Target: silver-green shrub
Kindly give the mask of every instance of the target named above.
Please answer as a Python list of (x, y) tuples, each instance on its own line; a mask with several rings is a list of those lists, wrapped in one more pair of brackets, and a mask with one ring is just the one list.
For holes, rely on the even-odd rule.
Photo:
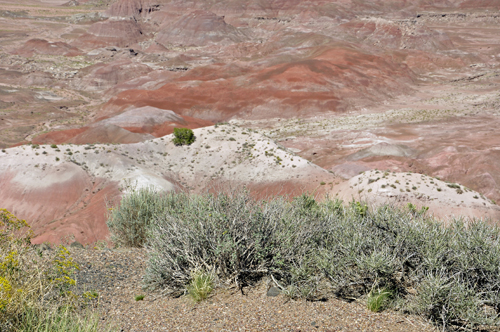
[[(276, 279), (289, 281), (295, 276), (291, 271), (305, 268), (309, 249), (313, 247), (312, 242), (318, 232), (319, 226), (314, 225), (310, 218), (305, 217), (312, 210), (302, 210), (300, 199), (293, 203), (289, 203), (283, 198), (277, 198), (267, 201), (257, 201), (252, 199), (247, 192), (234, 192), (229, 194), (205, 195), (170, 194), (166, 196), (169, 208), (166, 214), (157, 217), (150, 230), (149, 247), (152, 252), (145, 280), (149, 287), (167, 289), (173, 292), (182, 291), (191, 278), (191, 272), (197, 269), (213, 270), (218, 274), (218, 278), (228, 283), (233, 282), (240, 286), (266, 275), (272, 274)], [(305, 223), (302, 228), (296, 223)]]
[[(197, 195), (182, 193), (155, 194), (150, 192), (145, 196), (152, 205), (143, 213), (137, 213), (138, 203), (121, 205), (125, 208), (119, 220), (126, 220), (127, 211), (149, 216), (139, 236), (150, 251), (149, 263), (144, 279), (147, 287), (180, 294), (184, 292), (193, 272), (198, 270), (213, 271), (221, 284), (234, 284), (243, 287), (267, 276), (290, 296), (320, 299), (333, 296), (351, 298), (367, 295), (374, 289), (385, 289), (391, 292), (392, 308), (422, 315), (445, 327), (469, 328), (480, 325), (498, 325), (500, 308), (500, 228), (475, 220), (453, 220), (445, 224), (413, 209), (384, 206), (371, 210), (364, 204), (356, 202), (346, 205), (330, 200), (318, 202), (306, 194), (294, 199), (275, 197), (265, 200), (254, 200), (246, 190), (228, 193)], [(120, 234), (114, 234), (117, 243), (127, 243), (120, 240)], [(148, 195), (157, 195), (159, 202)]]
[(110, 212), (107, 224), (112, 236), (111, 239), (116, 247), (142, 247), (145, 243), (148, 228), (153, 219), (163, 214), (168, 207), (165, 203), (165, 198), (163, 194), (159, 193), (153, 188), (142, 188), (134, 191), (123, 197), (118, 207), (109, 208)]

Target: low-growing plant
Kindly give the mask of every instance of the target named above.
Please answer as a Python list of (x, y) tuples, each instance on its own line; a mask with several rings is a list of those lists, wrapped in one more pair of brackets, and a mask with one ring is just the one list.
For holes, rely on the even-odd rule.
[(83, 292), (82, 295), (87, 301), (91, 301), (98, 298), (99, 296), (99, 294), (95, 291), (85, 291), (87, 292)]
[[(192, 272), (202, 266), (217, 271), (217, 277), (225, 282), (246, 283), (248, 278), (256, 278), (268, 273), (275, 273), (277, 278), (291, 278), (290, 270), (305, 263), (303, 253), (296, 252), (305, 247), (302, 241), (308, 241), (308, 234), (316, 232), (313, 227), (292, 227), (301, 214), (316, 213), (312, 207), (317, 205), (314, 199), (304, 195), (287, 204), (281, 199), (259, 202), (252, 200), (247, 192), (234, 192), (229, 194), (209, 195), (198, 196), (181, 193), (175, 194), (171, 193), (164, 195), (164, 203), (167, 208), (164, 213), (157, 215), (150, 228), (148, 240), (148, 246), (152, 252), (148, 269), (144, 278), (148, 287), (165, 289), (172, 293), (182, 293), (186, 284), (192, 280)], [(298, 261), (291, 265), (290, 259)]]
[(419, 210), (416, 205), (412, 204), (413, 203), (408, 203), (406, 206), (410, 213), (415, 214), (413, 215), (418, 215), (425, 214), (429, 209), (429, 207), (423, 206)]
[(354, 200), (351, 204), (351, 207), (355, 213), (362, 217), (366, 216), (366, 215), (368, 211), (368, 207), (367, 205), (360, 202), (354, 202)]
[(192, 272), (190, 284), (187, 287), (187, 291), (189, 295), (195, 302), (199, 302), (206, 299), (214, 289), (214, 277), (213, 273), (202, 271), (204, 270), (196, 270)]
[(15, 330), (17, 331), (30, 332), (47, 332), (51, 331), (72, 332), (109, 332), (117, 330), (110, 325), (103, 325), (98, 314), (89, 310), (82, 313), (76, 313), (72, 308), (65, 306), (58, 309), (48, 310), (41, 312), (36, 310), (28, 309), (24, 312), (22, 318)]
[(379, 312), (385, 309), (389, 302), (392, 296), (392, 292), (389, 290), (384, 288), (380, 289), (376, 288), (378, 289), (372, 289), (368, 295), (367, 300), (367, 307), (370, 311), (375, 312)]
[(141, 301), (146, 297), (143, 295), (138, 295), (134, 297), (135, 301)]

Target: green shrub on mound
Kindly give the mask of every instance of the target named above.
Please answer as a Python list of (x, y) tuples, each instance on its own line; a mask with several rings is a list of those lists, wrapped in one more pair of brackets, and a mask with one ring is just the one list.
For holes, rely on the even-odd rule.
[[(318, 202), (306, 194), (291, 200), (278, 196), (264, 201), (252, 199), (246, 191), (225, 194), (188, 195), (184, 193), (152, 194), (157, 196), (156, 208), (145, 227), (147, 235), (145, 242), (151, 253), (144, 281), (147, 287), (178, 294), (185, 293), (194, 273), (201, 268), (207, 271), (214, 271), (218, 285), (236, 284), (240, 287), (250, 285), (263, 277), (269, 277), (289, 296), (316, 300), (330, 297), (359, 298), (368, 295), (368, 301), (373, 300), (373, 289), (390, 290), (391, 296), (385, 297), (378, 308), (387, 307), (424, 316), (443, 326), (470, 327), (480, 325), (497, 325), (500, 306), (500, 230), (481, 221), (454, 220), (445, 225), (424, 213), (417, 213), (409, 208), (401, 209), (389, 206), (371, 209), (359, 202), (345, 206), (341, 202), (329, 200)], [(139, 191), (130, 195), (140, 197), (145, 192)]]
[(185, 128), (174, 128), (174, 134), (173, 143), (177, 146), (186, 145), (190, 145), (195, 141), (195, 137), (193, 132), (191, 129)]

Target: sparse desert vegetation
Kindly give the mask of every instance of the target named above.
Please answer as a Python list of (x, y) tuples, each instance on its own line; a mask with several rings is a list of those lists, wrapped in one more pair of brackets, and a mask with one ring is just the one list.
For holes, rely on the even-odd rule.
[[(146, 201), (158, 200), (163, 208), (152, 214), (146, 204), (139, 204), (135, 215), (149, 215), (153, 222), (143, 225), (148, 235), (143, 245), (150, 250), (149, 262), (144, 279), (145, 287), (173, 294), (191, 294), (198, 302), (209, 293), (213, 285), (224, 288), (234, 284), (240, 288), (254, 285), (264, 278), (268, 278), (288, 297), (316, 300), (340, 297), (348, 299), (365, 297), (370, 310), (377, 311), (385, 308), (422, 315), (444, 328), (451, 327), (471, 328), (498, 325), (497, 311), (500, 304), (498, 297), (500, 256), (500, 230), (481, 221), (456, 219), (447, 225), (427, 215), (425, 209), (418, 211), (411, 205), (404, 209), (388, 206), (371, 209), (359, 202), (346, 205), (339, 201), (326, 200), (320, 203), (306, 194), (289, 200), (283, 197), (274, 197), (264, 200), (254, 200), (246, 191), (200, 195), (191, 195), (184, 193), (159, 193), (144, 189), (129, 194), (125, 202), (142, 198)], [(128, 223), (122, 223), (121, 227), (126, 228)]]
[(445, 330), (497, 331), (500, 327), (499, 245), (500, 195), (500, 88), (500, 2), (495, 0), (333, 1), (218, 0), (214, 1), (128, 0), (2, 0), (0, 4), (0, 209), (0, 248), (0, 331), (111, 331), (115, 320), (123, 331), (205, 330), (350, 331), (414, 332)]

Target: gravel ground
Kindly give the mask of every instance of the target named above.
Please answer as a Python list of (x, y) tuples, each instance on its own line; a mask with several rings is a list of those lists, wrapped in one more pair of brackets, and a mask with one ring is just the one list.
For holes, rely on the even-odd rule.
[[(296, 331), (437, 331), (434, 327), (419, 317), (407, 316), (392, 312), (373, 313), (366, 309), (362, 302), (349, 303), (335, 299), (324, 302), (295, 301), (281, 295), (274, 297), (267, 296), (267, 285), (263, 283), (257, 287), (245, 289), (245, 295), (235, 288), (218, 291), (206, 301), (196, 304), (187, 297), (172, 298), (156, 293), (149, 293), (141, 290), (141, 278), (146, 265), (146, 255), (144, 251), (136, 249), (118, 250), (89, 250), (72, 248), (70, 253), (81, 268), (76, 277), (80, 290), (96, 290), (99, 295), (99, 305), (104, 321), (116, 324), (124, 331)], [(145, 295), (144, 300), (135, 302), (135, 295)]]

